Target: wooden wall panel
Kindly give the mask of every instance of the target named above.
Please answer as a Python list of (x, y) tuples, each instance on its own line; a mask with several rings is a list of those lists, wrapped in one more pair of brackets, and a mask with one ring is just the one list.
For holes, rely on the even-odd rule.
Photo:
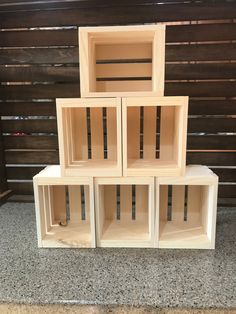
[[(40, 47), (57, 46), (78, 46), (78, 36), (76, 27), (75, 26), (71, 29), (45, 30), (29, 30), (0, 32), (0, 47), (32, 47), (36, 46)], [(219, 24), (203, 24), (170, 26), (167, 28), (166, 39), (167, 43), (191, 42), (218, 41), (234, 40), (236, 36), (236, 25), (232, 23)]]
[(165, 93), (166, 96), (179, 96), (186, 95), (187, 92), (189, 96), (198, 97), (231, 97), (235, 96), (236, 85), (236, 81), (231, 82), (220, 81), (222, 82), (206, 82), (192, 82), (180, 82), (168, 83), (166, 84)]
[(235, 3), (220, 3), (210, 2), (208, 3), (179, 3), (171, 5), (148, 5), (144, 3), (144, 5), (125, 5), (100, 7), (95, 5), (88, 8), (79, 8), (64, 10), (55, 10), (33, 11), (29, 14), (25, 14), (25, 12), (13, 12), (9, 14), (4, 13), (0, 13), (0, 28), (17, 28), (43, 26), (62, 26), (81, 25), (85, 26), (90, 25), (110, 25), (136, 23), (151, 23), (177, 21), (199, 20), (222, 19), (231, 19), (235, 18)]
[(28, 120), (2, 120), (2, 132), (5, 133), (34, 133), (57, 133), (57, 123), (56, 119), (32, 119)]
[(10, 166), (6, 167), (7, 176), (9, 180), (32, 180), (32, 177), (45, 168), (42, 166), (23, 166), (19, 165), (17, 166)]
[[(22, 76), (28, 82), (74, 82), (79, 81), (79, 65), (75, 64), (74, 66), (36, 66), (38, 65), (24, 67), (14, 66), (10, 67), (0, 66), (0, 82), (22, 82)], [(166, 64), (165, 73), (166, 80), (183, 80), (226, 79), (234, 79), (236, 71), (236, 63), (222, 63), (216, 62), (218, 63), (185, 64)]]
[[(190, 95), (188, 126), (187, 164), (207, 164), (219, 175), (221, 184), (219, 190), (220, 197), (235, 198), (236, 166), (236, 50), (236, 3), (222, 0), (216, 2), (208, 1), (185, 3), (181, 0), (164, 0), (162, 5), (157, 5), (157, 0), (135, 0), (131, 3), (124, 0), (99, 0), (69, 2), (57, 1), (25, 1), (20, 5), (11, 0), (6, 0), (0, 3), (0, 27), (6, 30), (0, 32), (0, 115), (3, 116), (2, 124), (4, 159), (7, 165), (8, 188), (13, 188), (18, 195), (32, 193), (32, 183), (27, 181), (46, 164), (59, 163), (55, 103), (55, 97), (79, 97), (79, 64), (77, 27), (83, 25), (99, 25), (168, 22), (166, 37), (166, 77), (165, 95)], [(23, 11), (32, 9), (32, 7), (42, 10)], [(38, 29), (46, 25), (47, 29)], [(12, 12), (7, 12), (10, 6)]]
[(220, 116), (227, 115), (236, 115), (236, 100), (234, 99), (201, 99), (203, 100), (198, 99), (194, 99), (190, 98), (189, 105), (189, 112), (188, 110), (189, 115), (222, 115)]
[(0, 50), (0, 64), (14, 65), (19, 64), (23, 65), (40, 64), (65, 64), (78, 63), (79, 61), (78, 48), (54, 48), (47, 48), (24, 48), (8, 49)]
[(10, 67), (0, 66), (0, 82), (22, 82), (22, 77), (24, 77), (25, 81), (30, 82), (71, 82), (79, 80), (79, 76), (78, 65), (73, 67), (71, 66), (66, 67), (64, 66), (32, 66), (22, 67), (16, 66)]
[(64, 98), (75, 97), (80, 97), (80, 88), (78, 83), (73, 83), (69, 84), (65, 83), (66, 84), (53, 84), (21, 85), (12, 85), (0, 86), (0, 91), (1, 99), (6, 100), (22, 99), (27, 100), (36, 99), (34, 98), (44, 99), (66, 97)]
[[(23, 2), (19, 0), (2, 0), (0, 4), (0, 12), (9, 11), (14, 11), (34, 10), (39, 9), (43, 10), (48, 9), (59, 9), (80, 8), (103, 7), (115, 7), (119, 6), (142, 5), (146, 4), (147, 5), (155, 5), (159, 3), (163, 4), (180, 4), (186, 1), (180, 0), (132, 0), (131, 4), (125, 0), (113, 0), (112, 2), (109, 0), (92, 0), (88, 1), (86, 0), (72, 1), (50, 0), (40, 0), (42, 1), (34, 0), (26, 0)], [(207, 4), (210, 3), (211, 5), (212, 0), (204, 0), (200, 2)], [(224, 3), (226, 0), (218, 0), (217, 3)]]
[(21, 136), (12, 135), (8, 136), (3, 136), (3, 141), (5, 149), (53, 149), (57, 149), (58, 147), (58, 143), (57, 136), (49, 136), (41, 135), (43, 136), (33, 135), (23, 135)]
[(17, 116), (15, 115), (24, 116), (55, 116), (56, 114), (56, 107), (55, 100), (51, 100), (53, 101), (38, 101), (40, 102), (34, 101), (36, 102), (28, 101), (24, 101), (10, 102), (12, 101), (4, 102), (0, 102), (0, 115), (3, 116)]
[(5, 159), (7, 164), (34, 164), (32, 165), (39, 164), (43, 165), (58, 164), (59, 162), (59, 157), (58, 150), (50, 150), (34, 149), (30, 148), (32, 149), (13, 149), (15, 150), (7, 149), (5, 151)]
[(0, 32), (0, 47), (25, 47), (44, 46), (48, 47), (49, 46), (75, 46), (78, 44), (78, 40), (76, 30), (42, 30), (44, 31), (38, 30), (24, 30), (22, 31), (10, 31)]
[(193, 152), (188, 151), (187, 156), (187, 164), (199, 164), (211, 166), (225, 166), (232, 167), (236, 165), (236, 151), (225, 151), (221, 150), (223, 151), (212, 151), (208, 152), (204, 151), (200, 151), (196, 152), (197, 151), (191, 151)]
[[(20, 64), (24, 65), (45, 64), (75, 64), (79, 63), (78, 47), (58, 48), (48, 47), (50, 48), (20, 48), (0, 50), (0, 64), (5, 65), (3, 64), (13, 65)], [(222, 43), (218, 44), (203, 44), (199, 45), (195, 44), (189, 45), (185, 44), (181, 45), (166, 45), (166, 62), (178, 62), (197, 61), (201, 62), (212, 61), (226, 61), (235, 60), (236, 50), (236, 43)]]

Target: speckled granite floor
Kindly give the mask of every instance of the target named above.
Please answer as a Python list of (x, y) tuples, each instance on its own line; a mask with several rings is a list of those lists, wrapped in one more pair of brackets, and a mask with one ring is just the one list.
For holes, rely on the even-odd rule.
[(236, 310), (228, 309), (191, 309), (157, 308), (146, 307), (118, 306), (113, 306), (91, 305), (65, 305), (59, 304), (38, 305), (12, 304), (6, 303), (4, 304), (0, 304), (0, 313), (3, 314), (235, 314)]
[(150, 306), (164, 308), (170, 307), (193, 308), (236, 308), (236, 209), (231, 209), (218, 211), (217, 242), (215, 251), (181, 250), (133, 249), (37, 249), (34, 208), (33, 204), (7, 203), (0, 208), (0, 302), (16, 302), (34, 304), (54, 303), (79, 304)]

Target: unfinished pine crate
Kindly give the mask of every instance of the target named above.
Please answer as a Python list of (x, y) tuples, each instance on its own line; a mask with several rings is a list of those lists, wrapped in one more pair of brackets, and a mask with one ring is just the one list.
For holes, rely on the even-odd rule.
[(69, 99), (56, 99), (57, 111), (58, 133), (59, 140), (60, 162), (63, 176), (122, 176), (122, 159), (121, 136), (121, 99), (116, 98), (81, 99), (71, 98)]
[(207, 166), (193, 165), (186, 168), (186, 175), (182, 177), (164, 177), (156, 178), (156, 211), (155, 243), (156, 247), (165, 248), (207, 249), (215, 249), (215, 234), (216, 222), (217, 200), (218, 178)]
[(50, 248), (54, 247), (69, 248), (78, 247), (80, 248), (95, 247), (95, 233), (94, 208), (93, 179), (84, 177), (76, 178), (62, 177), (60, 171), (60, 166), (48, 166), (33, 178), (34, 184), (34, 189), (36, 212), (38, 243), (39, 247), (46, 247)]
[(102, 97), (125, 96), (150, 96), (154, 94), (158, 96), (164, 96), (164, 77), (165, 55), (165, 25), (142, 25), (138, 26), (123, 26), (101, 27), (79, 27), (80, 79), (81, 97)]
[(122, 178), (95, 178), (95, 197), (96, 223), (97, 247), (154, 247), (154, 178), (147, 177), (137, 178)]
[(188, 97), (131, 97), (127, 98), (122, 98), (122, 114), (123, 136), (123, 176), (177, 176), (184, 175), (185, 171), (186, 155), (187, 122), (188, 102)]

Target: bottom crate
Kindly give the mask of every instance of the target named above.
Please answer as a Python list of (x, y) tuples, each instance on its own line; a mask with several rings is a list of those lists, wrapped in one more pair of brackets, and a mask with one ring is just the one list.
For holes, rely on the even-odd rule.
[(181, 248), (204, 249), (214, 249), (215, 245), (216, 212), (217, 204), (217, 196), (218, 178), (211, 170), (204, 166), (187, 166), (185, 177), (171, 178), (156, 178), (156, 204), (157, 208), (156, 223), (156, 246), (162, 248)]
[(97, 246), (102, 247), (154, 247), (154, 178), (128, 178), (96, 178), (95, 183), (96, 222), (97, 240)]
[(60, 166), (49, 166), (34, 177), (34, 186), (38, 239), (38, 243), (39, 247), (95, 247), (94, 205), (93, 186), (93, 180), (85, 177), (81, 178), (65, 178), (60, 175)]

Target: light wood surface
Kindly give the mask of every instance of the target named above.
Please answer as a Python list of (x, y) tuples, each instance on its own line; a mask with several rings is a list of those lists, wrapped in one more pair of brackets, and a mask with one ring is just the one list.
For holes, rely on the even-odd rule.
[(160, 160), (163, 161), (174, 160), (174, 139), (175, 119), (175, 107), (173, 106), (164, 106), (162, 108), (161, 106), (161, 111), (160, 132)]
[(144, 107), (143, 128), (143, 158), (146, 159), (155, 159), (156, 153), (156, 136), (157, 120), (157, 116), (156, 111), (157, 113), (157, 107)]
[(101, 27), (79, 27), (80, 67), (80, 84), (82, 97), (99, 97), (150, 96), (154, 95), (159, 96), (164, 96), (164, 76), (165, 54), (165, 25), (144, 25), (140, 26), (123, 26)]
[[(162, 248), (178, 248), (201, 249), (214, 249), (215, 245), (216, 214), (217, 208), (217, 200), (218, 178), (208, 167), (199, 165), (186, 166), (186, 175), (181, 177), (162, 177), (156, 178), (156, 209), (155, 246)], [(168, 199), (167, 187), (172, 185), (172, 199)], [(167, 207), (171, 205), (171, 219), (169, 220), (167, 216)], [(186, 218), (185, 215), (185, 195), (186, 197)], [(184, 192), (187, 188), (187, 193)]]
[[(97, 243), (97, 247), (154, 247), (154, 241), (154, 178), (142, 177), (143, 178), (122, 177), (120, 178), (95, 178), (95, 195), (96, 217)], [(118, 203), (117, 194), (117, 186), (120, 186), (120, 220), (117, 216)], [(135, 198), (132, 197), (132, 186), (135, 186)], [(135, 215), (131, 214), (135, 209)]]
[[(65, 177), (61, 176), (60, 166), (48, 166), (33, 178), (34, 185), (37, 227), (38, 245), (40, 247), (95, 247), (95, 232), (94, 203), (93, 179), (84, 177)], [(84, 190), (83, 203), (81, 195), (82, 185)], [(67, 200), (67, 186), (68, 188), (68, 203)], [(84, 208), (84, 214), (82, 215), (83, 206)]]
[(69, 197), (70, 215), (70, 221), (71, 223), (75, 223), (81, 219), (82, 213), (82, 208), (81, 201), (82, 203), (81, 194), (81, 186), (72, 185), (68, 187)]
[[(60, 163), (63, 176), (120, 176), (122, 173), (122, 158), (121, 135), (121, 99), (110, 98), (88, 99), (66, 98), (68, 99), (57, 99), (57, 110), (58, 128)], [(104, 137), (103, 112), (104, 107), (106, 110), (106, 120), (105, 118), (107, 137), (107, 147), (105, 147)], [(85, 111), (89, 108), (89, 116)], [(90, 144), (88, 139), (90, 135)]]
[(107, 156), (108, 160), (117, 160), (118, 153), (117, 150), (117, 127), (118, 127), (117, 123), (117, 119), (116, 115), (119, 113), (117, 113), (115, 108), (107, 108), (106, 112), (107, 118), (107, 145), (109, 149), (108, 148)]
[[(184, 217), (185, 199), (185, 186), (183, 185), (173, 185), (172, 188), (172, 220), (177, 222), (180, 221), (184, 221)], [(188, 213), (189, 215), (189, 212)]]
[[(187, 121), (188, 101), (188, 97), (131, 97), (127, 98), (122, 98), (122, 114), (123, 136), (123, 176), (177, 176), (184, 175), (185, 171), (186, 155)], [(143, 108), (144, 113), (143, 120), (143, 135), (140, 129), (140, 108)], [(157, 148), (158, 136), (160, 144), (158, 159), (156, 152)], [(159, 106), (161, 109), (160, 119), (157, 119), (157, 112)], [(157, 132), (157, 123), (160, 123), (160, 136)], [(141, 148), (141, 141), (143, 149), (143, 157), (140, 156)], [(142, 141), (139, 140), (142, 135)]]
[(91, 108), (90, 110), (90, 114), (91, 134), (91, 143), (92, 159), (95, 160), (102, 160), (104, 157), (104, 143), (103, 132), (104, 134), (103, 127), (103, 121), (102, 108)]
[[(86, 108), (74, 108), (73, 111), (72, 122), (70, 128), (68, 126), (68, 132), (69, 132), (72, 139), (70, 146), (67, 148), (72, 150), (72, 154), (73, 158), (71, 158), (71, 162), (74, 160), (88, 160), (88, 144), (87, 125)], [(68, 110), (64, 109), (64, 113)], [(70, 110), (71, 111), (69, 108), (68, 111)]]

